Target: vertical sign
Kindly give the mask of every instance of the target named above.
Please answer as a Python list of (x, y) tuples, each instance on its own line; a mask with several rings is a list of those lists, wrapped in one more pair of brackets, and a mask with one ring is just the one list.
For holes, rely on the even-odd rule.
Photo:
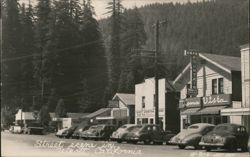
[(184, 53), (185, 56), (190, 56), (191, 70), (191, 89), (188, 89), (188, 94), (192, 96), (193, 97), (197, 96), (198, 95), (197, 82), (197, 69), (198, 59), (199, 53), (196, 51), (189, 51), (185, 50)]

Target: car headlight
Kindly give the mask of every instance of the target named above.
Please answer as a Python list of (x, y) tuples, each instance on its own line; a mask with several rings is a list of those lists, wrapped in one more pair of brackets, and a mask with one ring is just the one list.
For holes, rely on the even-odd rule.
[(215, 136), (215, 140), (219, 143), (224, 143), (225, 142), (225, 138), (224, 138), (220, 136)]

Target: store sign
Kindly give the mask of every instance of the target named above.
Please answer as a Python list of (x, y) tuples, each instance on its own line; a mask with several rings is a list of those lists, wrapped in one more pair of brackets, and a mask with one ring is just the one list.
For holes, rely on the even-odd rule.
[(227, 94), (221, 94), (219, 95), (215, 95), (204, 97), (202, 98), (203, 104), (203, 106), (210, 106), (225, 105), (230, 105), (232, 103), (231, 99), (231, 95)]
[(199, 53), (196, 51), (189, 51), (185, 50), (184, 53), (185, 56), (190, 56), (191, 70), (191, 88), (192, 89), (188, 90), (188, 95), (192, 95), (190, 96), (194, 97), (198, 95), (197, 84), (197, 73), (198, 67), (197, 69), (198, 63), (198, 59)]
[(119, 101), (117, 100), (109, 100), (109, 104), (108, 107), (111, 108), (119, 108)]
[(201, 105), (201, 98), (199, 97), (196, 97), (192, 98), (187, 98), (186, 101), (186, 107), (190, 108), (193, 107), (200, 107)]
[[(155, 114), (155, 110), (153, 109), (149, 110), (146, 110), (136, 111), (136, 117), (153, 117)], [(164, 116), (164, 109), (159, 109), (159, 114), (160, 116)]]

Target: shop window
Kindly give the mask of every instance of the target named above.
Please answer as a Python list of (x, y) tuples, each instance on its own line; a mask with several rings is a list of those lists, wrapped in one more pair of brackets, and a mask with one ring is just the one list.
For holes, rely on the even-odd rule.
[(228, 117), (226, 116), (222, 116), (222, 123), (228, 123)]
[(143, 118), (142, 120), (142, 124), (148, 124), (148, 118)]
[(215, 125), (217, 125), (221, 123), (221, 117), (217, 116), (215, 118)]
[(213, 124), (213, 120), (212, 117), (208, 117), (208, 122), (209, 124)]
[(218, 94), (217, 91), (217, 79), (212, 79), (212, 92), (213, 96), (214, 94)]
[(140, 118), (137, 118), (137, 124), (141, 124), (141, 122)]
[(150, 124), (153, 124), (154, 123), (154, 119), (152, 118), (150, 118)]
[(142, 96), (142, 108), (145, 108), (145, 96)]
[(219, 78), (218, 81), (219, 85), (217, 86), (219, 87), (218, 90), (219, 94), (223, 94), (224, 92), (224, 83), (223, 78)]

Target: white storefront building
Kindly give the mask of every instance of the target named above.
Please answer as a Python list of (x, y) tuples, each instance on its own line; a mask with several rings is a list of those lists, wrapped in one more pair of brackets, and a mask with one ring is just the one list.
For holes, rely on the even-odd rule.
[(250, 90), (249, 86), (250, 82), (250, 66), (249, 62), (250, 56), (249, 48), (249, 44), (247, 44), (242, 46), (241, 47), (241, 73), (242, 93), (242, 102), (239, 102), (231, 107), (232, 108), (223, 109), (221, 112), (221, 114), (225, 116), (229, 116), (231, 120), (231, 122), (244, 125), (248, 130), (249, 132), (250, 130)]

